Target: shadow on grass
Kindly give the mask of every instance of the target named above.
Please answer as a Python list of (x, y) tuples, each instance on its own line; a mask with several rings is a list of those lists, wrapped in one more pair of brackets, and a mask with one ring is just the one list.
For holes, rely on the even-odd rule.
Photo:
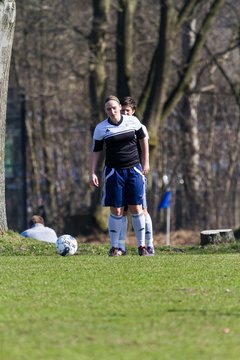
[(211, 315), (224, 316), (228, 316), (240, 317), (240, 312), (222, 312), (218, 310), (213, 310), (195, 309), (173, 309), (169, 308), (171, 309), (166, 309), (164, 312), (170, 313), (188, 314), (188, 313), (192, 315), (192, 314), (200, 316), (207, 316)]

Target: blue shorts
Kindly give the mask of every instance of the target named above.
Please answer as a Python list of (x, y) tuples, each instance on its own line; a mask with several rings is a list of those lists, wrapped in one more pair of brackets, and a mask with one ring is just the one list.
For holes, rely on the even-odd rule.
[(125, 169), (117, 169), (106, 166), (104, 172), (104, 181), (102, 203), (103, 206), (118, 207), (122, 207), (126, 205), (142, 205), (143, 201), (144, 189), (144, 177), (142, 173), (142, 168), (140, 164), (133, 167)]
[[(142, 205), (143, 209), (147, 209), (147, 201), (146, 197), (147, 185), (147, 179), (148, 178), (144, 177), (144, 183), (143, 196), (143, 200)], [(128, 210), (128, 205), (125, 205), (124, 208), (124, 212), (127, 212)]]

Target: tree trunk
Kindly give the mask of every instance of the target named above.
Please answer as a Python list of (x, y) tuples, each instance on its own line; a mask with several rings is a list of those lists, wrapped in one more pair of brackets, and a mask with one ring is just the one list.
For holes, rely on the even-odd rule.
[[(200, 186), (200, 172), (199, 168), (200, 156), (200, 148), (198, 132), (198, 116), (197, 112), (200, 96), (194, 93), (196, 82), (196, 74), (193, 72), (191, 79), (181, 103), (181, 110), (179, 120), (181, 131), (182, 165), (183, 169), (184, 186), (186, 198), (186, 216), (185, 223), (192, 229), (199, 228), (200, 215), (200, 205), (201, 203), (199, 194)], [(187, 22), (183, 28), (182, 46), (183, 52), (183, 64), (185, 64), (187, 58), (188, 58), (191, 47), (195, 40), (196, 28), (196, 21), (194, 18), (189, 25)]]
[(133, 56), (134, 52), (133, 49), (134, 41), (133, 37), (134, 33), (134, 16), (138, 0), (119, 0), (118, 20), (117, 43), (117, 93), (119, 97), (130, 96), (132, 93), (132, 83), (133, 61)]
[[(107, 20), (110, 6), (110, 0), (93, 0), (93, 12), (92, 31), (90, 37), (90, 48), (91, 52), (90, 67), (89, 86), (90, 90), (91, 114), (91, 129), (93, 130), (99, 121), (103, 120), (105, 114), (103, 109), (104, 103), (104, 99), (106, 95), (107, 76), (106, 69), (106, 35), (108, 24)], [(101, 212), (104, 219), (104, 209), (99, 206), (101, 194), (100, 189), (96, 189), (92, 193), (91, 210), (92, 214), (98, 225), (101, 229), (101, 225), (98, 221), (98, 213)], [(103, 159), (101, 158), (99, 162), (98, 169), (102, 170)], [(100, 172), (98, 176), (101, 176)]]
[(201, 246), (217, 244), (234, 242), (235, 240), (234, 234), (232, 229), (218, 229), (216, 230), (206, 230), (201, 232), (200, 235), (200, 242)]
[(5, 196), (5, 167), (4, 163), (5, 151), (5, 142), (6, 120), (7, 97), (8, 87), (9, 72), (12, 48), (15, 24), (16, 8), (15, 1), (0, 0), (0, 234), (3, 234), (7, 229), (6, 209)]
[(89, 80), (90, 94), (91, 107), (92, 115), (92, 128), (94, 128), (97, 123), (102, 120), (104, 115), (103, 108), (103, 102), (106, 95), (106, 83), (107, 79), (106, 68), (106, 34), (108, 23), (107, 18), (109, 11), (110, 4), (110, 0), (93, 0), (93, 12), (92, 31), (90, 37), (90, 48), (91, 52), (90, 65), (90, 76)]
[[(160, 124), (163, 105), (166, 99), (167, 90), (168, 88), (170, 59), (172, 40), (172, 23), (174, 18), (173, 13), (173, 5), (171, 0), (162, 0), (161, 2), (159, 34), (159, 38), (157, 48), (153, 58), (152, 64), (148, 80), (147, 81), (149, 89), (145, 88), (142, 97), (141, 96), (140, 108), (143, 107), (145, 109), (143, 118), (144, 120), (144, 124), (147, 126), (150, 138), (150, 152), (156, 152), (156, 148), (158, 141), (158, 132)], [(147, 99), (144, 95), (144, 93), (149, 95)]]

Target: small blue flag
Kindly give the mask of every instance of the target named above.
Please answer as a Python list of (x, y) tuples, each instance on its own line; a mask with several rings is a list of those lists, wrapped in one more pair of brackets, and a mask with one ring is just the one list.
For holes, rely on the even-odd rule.
[(170, 206), (171, 191), (166, 191), (159, 204), (157, 209), (159, 213), (160, 209), (166, 208), (169, 208)]

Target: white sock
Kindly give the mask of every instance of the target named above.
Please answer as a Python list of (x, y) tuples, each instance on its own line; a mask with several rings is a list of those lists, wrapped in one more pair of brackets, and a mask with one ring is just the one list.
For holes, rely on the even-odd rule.
[(132, 223), (137, 241), (138, 242), (138, 246), (145, 246), (145, 217), (143, 212), (142, 212), (138, 214), (132, 214)]
[(128, 225), (128, 220), (127, 216), (123, 216), (122, 219), (122, 224), (119, 238), (118, 247), (119, 248), (120, 248), (124, 251), (126, 251), (126, 237)]
[(108, 228), (110, 239), (110, 243), (111, 247), (113, 247), (118, 248), (118, 244), (119, 236), (122, 224), (122, 216), (118, 216), (111, 214), (109, 216), (108, 224)]
[(153, 247), (153, 233), (152, 220), (150, 214), (148, 213), (145, 217), (145, 234), (146, 244), (147, 248), (148, 246)]

